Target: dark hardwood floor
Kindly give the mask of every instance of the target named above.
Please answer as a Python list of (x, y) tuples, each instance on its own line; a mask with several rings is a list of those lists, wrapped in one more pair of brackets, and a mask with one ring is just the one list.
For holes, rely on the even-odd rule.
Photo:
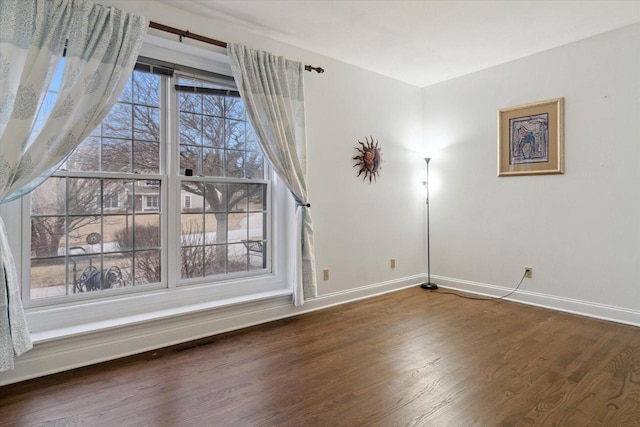
[(332, 426), (640, 426), (640, 332), (638, 328), (502, 301), (474, 301), (415, 288), (222, 335), (187, 346), (174, 347), (0, 388), (0, 426)]

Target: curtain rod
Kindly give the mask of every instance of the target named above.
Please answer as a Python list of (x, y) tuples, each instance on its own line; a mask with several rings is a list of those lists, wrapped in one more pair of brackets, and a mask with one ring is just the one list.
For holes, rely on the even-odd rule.
[[(225, 48), (227, 47), (227, 43), (223, 41), (218, 40), (197, 34), (191, 32), (187, 30), (183, 30), (173, 27), (165, 25), (152, 21), (150, 21), (149, 26), (151, 28), (166, 32), (180, 36), (180, 43), (183, 37), (189, 38), (209, 44), (210, 44)], [(305, 65), (305, 71), (315, 71), (318, 73), (324, 73), (324, 69), (320, 67), (314, 67), (310, 65)]]

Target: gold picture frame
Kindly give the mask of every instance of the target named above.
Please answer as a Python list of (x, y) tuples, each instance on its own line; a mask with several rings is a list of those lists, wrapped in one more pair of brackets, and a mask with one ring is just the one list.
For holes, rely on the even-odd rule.
[(498, 113), (498, 176), (554, 174), (564, 174), (564, 98), (556, 98), (539, 102), (500, 109)]

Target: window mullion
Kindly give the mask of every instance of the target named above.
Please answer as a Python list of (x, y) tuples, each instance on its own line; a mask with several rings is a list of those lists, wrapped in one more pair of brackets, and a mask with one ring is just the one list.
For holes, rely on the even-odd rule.
[(68, 228), (70, 220), (69, 215), (69, 179), (65, 177), (65, 225), (64, 229), (65, 233), (65, 246), (64, 255), (65, 277), (66, 295), (69, 295), (69, 249), (70, 245), (69, 236), (69, 232)]
[(178, 177), (179, 157), (179, 125), (178, 102), (176, 91), (171, 90), (175, 77), (165, 77), (161, 95), (162, 99), (161, 105), (164, 107), (161, 111), (163, 146), (166, 159), (163, 163), (166, 187), (164, 192), (166, 196), (162, 202), (164, 212), (165, 226), (163, 235), (165, 270), (163, 277), (169, 289), (175, 288), (180, 278), (180, 256), (179, 247), (180, 235), (179, 231), (180, 223), (180, 204), (178, 200), (180, 192), (180, 181)]
[[(22, 267), (20, 280), (22, 284), (31, 283), (31, 248), (29, 242), (31, 242), (31, 220), (30, 216), (31, 212), (31, 197), (23, 197), (19, 203), (19, 217), (21, 222), (28, 225), (21, 227), (21, 233), (20, 246), (21, 244), (19, 255), (16, 260)], [(30, 286), (22, 286), (21, 289), (22, 298), (25, 308), (31, 307), (31, 291)], [(5, 207), (12, 206), (11, 204), (2, 206)], [(2, 211), (2, 207), (0, 207), (0, 212)], [(3, 214), (6, 222), (6, 216)], [(12, 223), (7, 223), (4, 225), (8, 225)]]

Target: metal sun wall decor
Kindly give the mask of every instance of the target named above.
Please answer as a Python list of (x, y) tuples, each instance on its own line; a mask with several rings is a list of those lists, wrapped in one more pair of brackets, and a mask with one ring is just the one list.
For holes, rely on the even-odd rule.
[(376, 180), (380, 170), (382, 161), (381, 154), (381, 149), (377, 140), (376, 140), (374, 145), (374, 139), (372, 136), (370, 142), (366, 136), (365, 138), (365, 142), (358, 141), (361, 147), (356, 146), (355, 148), (359, 154), (352, 158), (357, 161), (353, 167), (359, 167), (358, 177), (364, 173), (363, 181), (366, 181), (368, 176), (370, 184), (374, 180)]

